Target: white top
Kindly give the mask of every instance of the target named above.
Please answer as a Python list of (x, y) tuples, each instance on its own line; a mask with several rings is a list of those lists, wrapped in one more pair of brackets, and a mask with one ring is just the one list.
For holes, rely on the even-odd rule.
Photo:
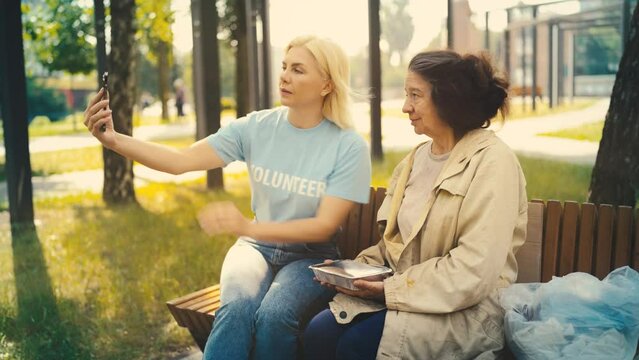
[(445, 154), (437, 155), (433, 154), (431, 150), (432, 141), (425, 144), (415, 151), (414, 161), (399, 210), (397, 220), (401, 236), (404, 241), (409, 238), (412, 229), (415, 223), (423, 212), (423, 208), (431, 195), (432, 188), (451, 152)]

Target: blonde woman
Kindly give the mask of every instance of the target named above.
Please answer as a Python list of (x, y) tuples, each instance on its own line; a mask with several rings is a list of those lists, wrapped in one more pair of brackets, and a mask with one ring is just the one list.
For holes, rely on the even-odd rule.
[[(237, 160), (247, 162), (252, 190), (252, 209), (256, 217), (251, 220), (244, 217), (231, 202), (207, 205), (198, 216), (201, 226), (208, 234), (231, 233), (240, 237), (227, 254), (221, 272), (221, 308), (217, 311), (215, 323), (204, 352), (204, 358), (228, 359), (267, 358), (293, 359), (298, 357), (298, 336), (307, 321), (326, 305), (335, 293), (312, 280), (313, 276), (308, 266), (325, 258), (337, 258), (337, 250), (332, 238), (354, 203), (367, 203), (370, 183), (370, 162), (366, 142), (352, 129), (349, 104), (349, 68), (344, 51), (331, 41), (310, 36), (296, 38), (287, 46), (279, 82), (282, 107), (255, 112), (233, 122), (216, 133), (195, 143), (187, 149), (178, 150), (142, 141), (114, 132), (108, 101), (101, 101), (101, 92), (96, 95), (85, 112), (85, 123), (91, 133), (106, 147), (154, 169), (176, 174), (188, 171), (213, 169)], [(102, 125), (106, 126), (106, 132), (99, 131)]]

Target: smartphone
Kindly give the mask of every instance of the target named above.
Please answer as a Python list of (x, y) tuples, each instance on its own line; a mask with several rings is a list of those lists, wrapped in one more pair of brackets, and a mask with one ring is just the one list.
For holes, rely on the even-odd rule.
[[(104, 89), (104, 93), (102, 99), (103, 100), (108, 100), (109, 98), (108, 85), (108, 72), (104, 72), (102, 76), (102, 86)], [(103, 124), (100, 128), (101, 133), (106, 131), (106, 124)]]

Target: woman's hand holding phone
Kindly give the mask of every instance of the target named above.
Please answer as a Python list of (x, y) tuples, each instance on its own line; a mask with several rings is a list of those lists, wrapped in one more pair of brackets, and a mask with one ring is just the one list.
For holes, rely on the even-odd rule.
[(112, 111), (109, 106), (109, 99), (103, 99), (105, 90), (103, 87), (90, 101), (85, 111), (84, 118), (84, 124), (94, 137), (96, 137), (105, 147), (110, 148), (115, 144), (115, 134), (112, 116)]

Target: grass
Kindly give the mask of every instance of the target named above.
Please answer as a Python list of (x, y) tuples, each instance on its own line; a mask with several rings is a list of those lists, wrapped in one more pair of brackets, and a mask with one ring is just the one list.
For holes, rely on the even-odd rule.
[[(592, 170), (592, 166), (575, 164), (560, 161), (548, 160), (518, 155), (519, 160), (526, 178), (528, 199), (557, 200), (571, 200), (581, 202), (587, 201)], [(394, 166), (409, 152), (387, 152), (383, 162), (373, 162), (372, 186), (379, 187), (386, 187)]]
[[(248, 175), (225, 176), (226, 192), (205, 191), (203, 180), (182, 184), (153, 184), (136, 190), (139, 206), (106, 207), (97, 194), (84, 194), (36, 201), (37, 229), (11, 232), (6, 227), (0, 230), (0, 359), (164, 359), (175, 355), (193, 344), (188, 332), (177, 326), (164, 305), (165, 301), (218, 282), (222, 258), (234, 240), (231, 236), (206, 237), (195, 221), (196, 212), (207, 202), (231, 199), (245, 214), (249, 215)], [(591, 171), (589, 167), (521, 157), (521, 162), (527, 177), (529, 198), (585, 200)], [(394, 165), (404, 156), (405, 152), (386, 153), (385, 162), (374, 164), (373, 185), (386, 186)]]
[(582, 165), (559, 161), (539, 159), (519, 155), (518, 157), (527, 181), (527, 194), (529, 200), (535, 199), (550, 200), (571, 200), (579, 202), (583, 202), (587, 201), (592, 170), (592, 166), (588, 165)]
[[(102, 152), (102, 147), (96, 146), (77, 149), (72, 149), (38, 153), (31, 153), (31, 160), (32, 172), (34, 176), (45, 176), (70, 172), (100, 169), (103, 167)], [(188, 137), (174, 139), (155, 141), (157, 143), (163, 144), (175, 147), (188, 147), (194, 140)], [(6, 178), (4, 157), (0, 157), (0, 181), (4, 181)]]
[(540, 134), (542, 136), (556, 137), (585, 141), (600, 142), (602, 135), (604, 122), (602, 119), (601, 121), (587, 124), (573, 128), (570, 128), (557, 131), (544, 133)]
[(164, 301), (217, 282), (223, 256), (234, 240), (231, 236), (206, 237), (195, 221), (196, 211), (209, 201), (230, 200), (238, 204), (244, 212), (248, 212), (249, 197), (246, 185), (238, 187), (245, 190), (226, 193), (204, 191), (202, 182), (183, 185), (151, 185), (136, 192), (141, 206), (105, 207), (98, 195), (87, 194), (37, 202), (36, 207), (38, 225), (36, 231), (15, 238), (13, 246), (7, 230), (3, 231), (0, 240), (0, 359), (165, 359), (191, 346), (190, 335), (175, 324), (165, 306)]

